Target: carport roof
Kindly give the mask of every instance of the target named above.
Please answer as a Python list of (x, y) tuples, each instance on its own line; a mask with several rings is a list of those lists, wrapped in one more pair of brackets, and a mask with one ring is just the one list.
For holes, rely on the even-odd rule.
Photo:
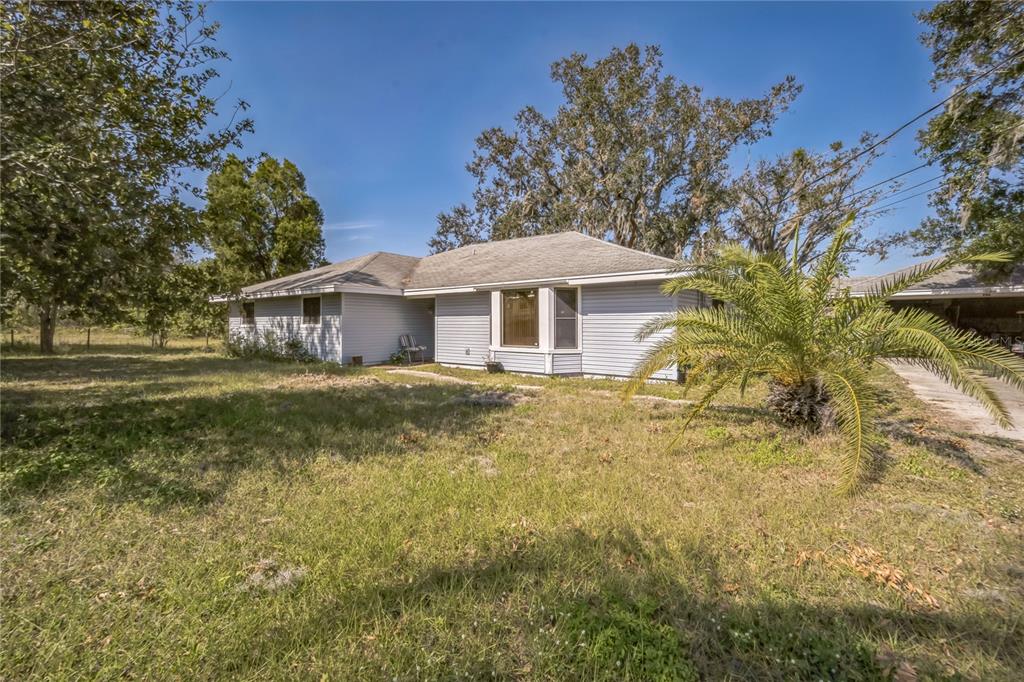
[[(1010, 274), (995, 281), (983, 281), (972, 268), (966, 265), (952, 268), (912, 287), (897, 295), (901, 297), (935, 297), (950, 298), (997, 294), (1024, 295), (1024, 264), (1018, 264)], [(888, 274), (873, 276), (853, 277), (842, 280), (840, 287), (848, 288), (851, 294), (855, 295), (868, 293), (888, 280), (913, 270), (918, 264), (901, 269)]]

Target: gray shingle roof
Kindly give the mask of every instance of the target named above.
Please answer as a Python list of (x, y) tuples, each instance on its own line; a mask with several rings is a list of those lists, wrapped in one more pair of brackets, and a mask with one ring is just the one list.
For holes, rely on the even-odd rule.
[(470, 286), (501, 282), (538, 280), (667, 269), (677, 266), (676, 261), (617, 245), (576, 232), (560, 233), (476, 244), (421, 258), (384, 252), (376, 252), (315, 269), (242, 288), (243, 295), (250, 295), (329, 288), (344, 284), (393, 289), (416, 289)]
[[(1024, 263), (1017, 266), (1010, 275), (993, 282), (981, 280), (971, 267), (965, 265), (952, 268), (912, 287), (914, 291), (927, 290), (975, 289), (981, 288), (1019, 286), (1024, 285)], [(851, 293), (867, 293), (887, 280), (912, 270), (916, 264), (893, 272), (881, 275), (852, 277), (842, 280), (840, 286), (849, 289)], [(926, 264), (933, 261), (926, 261), (918, 265)]]
[(677, 263), (673, 260), (620, 246), (576, 232), (563, 232), (553, 234), (474, 244), (423, 258), (413, 272), (407, 288), (415, 289), (464, 286), (503, 282), (537, 280), (673, 268)]
[(242, 289), (242, 294), (257, 294), (266, 292), (326, 288), (338, 284), (347, 284), (394, 289), (401, 289), (420, 258), (384, 252), (374, 252), (365, 255), (311, 270), (249, 286)]

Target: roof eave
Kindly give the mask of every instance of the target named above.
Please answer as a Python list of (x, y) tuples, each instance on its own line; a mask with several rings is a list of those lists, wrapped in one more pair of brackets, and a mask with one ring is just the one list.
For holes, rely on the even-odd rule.
[[(1007, 287), (985, 287), (951, 288), (920, 289), (908, 290), (896, 293), (889, 297), (889, 300), (896, 299), (910, 300), (919, 299), (951, 299), (977, 297), (1011, 297), (1024, 295), (1024, 286), (1011, 286)], [(863, 297), (870, 294), (870, 292), (862, 291), (855, 292), (851, 291), (850, 297)]]
[(660, 280), (676, 277), (686, 273), (690, 268), (663, 268), (651, 270), (571, 276), (522, 280), (513, 280), (448, 286), (442, 287), (408, 288), (404, 290), (404, 296), (424, 296), (437, 294), (468, 293), (480, 291), (488, 291), (519, 286), (541, 286), (554, 285), (579, 286), (589, 284)]
[(277, 289), (254, 292), (242, 292), (238, 295), (222, 294), (210, 297), (209, 301), (213, 303), (221, 303), (242, 300), (248, 300), (315, 295), (321, 295), (327, 293), (362, 293), (395, 296), (403, 296), (403, 290), (387, 287), (346, 283), (313, 287), (307, 287), (288, 289)]

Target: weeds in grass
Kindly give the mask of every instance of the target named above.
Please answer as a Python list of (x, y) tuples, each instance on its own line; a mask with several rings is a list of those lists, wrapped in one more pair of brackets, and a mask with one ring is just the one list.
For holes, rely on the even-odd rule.
[[(528, 400), (480, 406), (450, 399), (489, 392), (526, 394), (503, 379), (477, 372), (478, 388), (378, 370), (234, 360), (184, 352), (146, 353), (4, 357), (0, 477), (5, 515), (0, 541), (4, 580), (1, 675), (5, 679), (94, 677), (388, 679), (880, 679), (913, 670), (923, 678), (1016, 679), (1024, 665), (1020, 592), (1024, 463), (1011, 448), (930, 427), (919, 435), (908, 426), (889, 444), (895, 466), (855, 498), (836, 498), (827, 469), (836, 462), (829, 439), (777, 435), (778, 425), (749, 401), (725, 405), (704, 415), (691, 441), (672, 454), (664, 451), (678, 407), (653, 403), (623, 404), (596, 382), (515, 378), (515, 385), (536, 384)], [(889, 417), (894, 426), (922, 418), (918, 404), (901, 395)], [(794, 562), (799, 548), (829, 548), (823, 558)], [(934, 477), (918, 477), (897, 464), (905, 460), (933, 469)], [(664, 385), (649, 390), (673, 399), (679, 387)], [(965, 442), (956, 458), (940, 443)]]

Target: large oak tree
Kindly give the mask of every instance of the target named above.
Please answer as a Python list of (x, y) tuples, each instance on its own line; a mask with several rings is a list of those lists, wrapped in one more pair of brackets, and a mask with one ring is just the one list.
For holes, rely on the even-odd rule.
[(1005, 270), (1024, 260), (1024, 2), (1013, 0), (998, 2), (971, 2), (967, 0), (945, 0), (918, 15), (930, 27), (921, 39), (931, 50), (935, 69), (931, 85), (937, 90), (958, 92), (919, 134), (922, 152), (946, 173), (940, 189), (930, 197), (936, 214), (896, 241), (914, 243), (923, 255), (972, 249), (1006, 251), (1014, 257), (1009, 262), (988, 270)]
[(768, 134), (778, 114), (788, 106), (800, 89), (791, 77), (774, 86), (762, 97), (738, 100), (706, 96), (702, 90), (663, 73), (660, 49), (630, 45), (592, 62), (584, 54), (574, 54), (553, 64), (550, 76), (562, 89), (564, 101), (550, 118), (531, 106), (518, 112), (513, 129), (491, 128), (480, 134), (468, 170), (476, 180), (472, 206), (459, 205), (438, 217), (438, 229), (429, 246), (436, 252), (475, 242), (571, 230), (576, 230), (626, 246), (678, 257), (701, 237), (703, 229), (716, 224), (728, 205), (728, 156), (740, 145), (753, 143)]

